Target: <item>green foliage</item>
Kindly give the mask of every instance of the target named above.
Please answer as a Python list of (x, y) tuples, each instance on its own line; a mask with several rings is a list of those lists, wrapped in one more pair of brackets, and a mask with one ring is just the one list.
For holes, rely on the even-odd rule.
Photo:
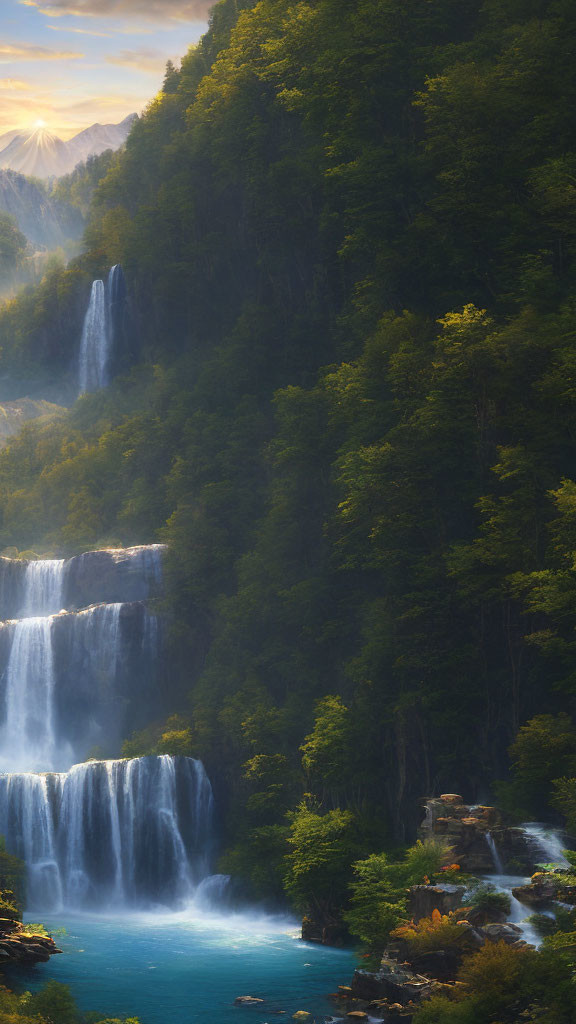
[(27, 239), (20, 231), (14, 219), (5, 212), (0, 212), (0, 281), (4, 282), (12, 276), (20, 268), (27, 246)]
[(354, 875), (350, 887), (350, 906), (345, 915), (350, 932), (372, 951), (383, 950), (392, 931), (406, 919), (408, 904), (408, 890), (411, 885), (421, 884), (438, 874), (446, 862), (449, 852), (445, 845), (434, 840), (419, 841), (408, 850), (401, 861), (392, 861), (384, 854), (375, 854), (353, 865)]
[(27, 1007), (32, 1015), (36, 1014), (42, 1017), (60, 1024), (78, 1024), (79, 1014), (68, 987), (52, 979), (39, 991), (31, 995), (27, 1002)]
[(392, 937), (400, 942), (403, 953), (409, 957), (415, 957), (425, 953), (437, 950), (458, 951), (470, 951), (475, 948), (475, 944), (471, 936), (469, 927), (466, 923), (458, 921), (453, 914), (443, 915), (438, 911), (434, 911), (430, 917), (423, 918), (416, 923), (412, 922), (398, 925), (392, 933)]
[[(225, 854), (261, 893), (277, 898), (286, 871), (288, 892), (302, 907), (312, 904), (315, 883), (325, 906), (345, 900), (351, 863), (413, 833), (420, 796), (474, 779), (480, 791), (506, 775), (510, 743), (515, 773), (505, 801), (515, 816), (546, 814), (554, 781), (575, 778), (576, 735), (567, 713), (575, 690), (576, 540), (574, 308), (576, 304), (573, 110), (576, 97), (574, 9), (567, 3), (389, 0), (223, 0), (214, 9), (208, 34), (166, 76), (164, 87), (131, 132), (124, 152), (90, 165), (59, 186), (67, 199), (90, 209), (86, 253), (66, 269), (49, 267), (43, 282), (0, 309), (0, 374), (5, 381), (69, 382), (91, 279), (122, 261), (129, 285), (137, 366), (102, 393), (84, 397), (57, 423), (30, 425), (0, 453), (0, 546), (68, 554), (107, 542), (168, 542), (166, 606), (170, 622), (170, 659), (164, 687), (165, 715), (178, 708), (179, 724), (156, 723), (125, 743), (125, 756), (166, 750), (200, 755), (226, 791)], [(555, 797), (573, 814), (566, 787)], [(363, 822), (355, 850), (353, 822)], [(287, 845), (285, 811), (293, 811)]]
[(508, 916), (511, 908), (511, 898), (507, 893), (496, 890), (490, 883), (481, 883), (474, 886), (463, 903), (477, 910), (488, 912), (495, 912), (503, 913)]
[[(570, 717), (563, 712), (555, 716), (548, 714), (536, 716), (522, 727), (510, 749), (512, 764), (512, 781), (500, 787), (499, 795), (510, 810), (522, 819), (538, 817), (545, 812), (551, 798), (553, 784), (562, 774), (576, 771), (576, 729)], [(557, 784), (555, 801), (557, 806), (570, 800), (568, 780), (563, 780)]]
[(337, 911), (344, 904), (351, 865), (361, 851), (361, 838), (360, 823), (350, 811), (338, 809), (320, 815), (304, 801), (291, 815), (290, 833), (288, 837), (289, 850), (285, 880), (285, 888), (293, 903), (305, 913), (319, 913), (322, 918)]
[(573, 834), (576, 832), (576, 778), (562, 778), (554, 780), (552, 794), (549, 802), (564, 815), (569, 832)]
[(5, 837), (0, 835), (0, 915), (20, 919), (25, 900), (25, 865), (24, 861), (6, 851)]
[(576, 1001), (570, 964), (564, 954), (556, 955), (527, 948), (515, 949), (501, 942), (496, 944), (488, 943), (477, 952), (465, 958), (458, 975), (460, 984), (450, 997), (436, 996), (422, 1005), (415, 1017), (418, 1024), (491, 1024), (496, 1021), (544, 1020), (549, 1024), (570, 1024), (576, 1008)]

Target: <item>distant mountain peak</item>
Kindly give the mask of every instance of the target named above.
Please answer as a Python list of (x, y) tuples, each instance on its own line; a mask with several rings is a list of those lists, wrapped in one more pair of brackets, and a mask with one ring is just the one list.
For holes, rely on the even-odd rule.
[(125, 142), (133, 124), (138, 118), (138, 114), (130, 114), (118, 124), (104, 124), (96, 123), (80, 132), (71, 139), (64, 141), (52, 133), (47, 126), (40, 124), (29, 131), (13, 130), (0, 136), (0, 168), (13, 170), (26, 175), (42, 178), (59, 177), (71, 172), (79, 163), (91, 156), (98, 155), (108, 149), (117, 150)]

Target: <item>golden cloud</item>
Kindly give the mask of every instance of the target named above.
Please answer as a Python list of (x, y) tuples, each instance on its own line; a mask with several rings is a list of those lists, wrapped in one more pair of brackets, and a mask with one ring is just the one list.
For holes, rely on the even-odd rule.
[(60, 51), (36, 45), (20, 44), (6, 44), (0, 43), (0, 63), (9, 63), (19, 61), (48, 61), (74, 59), (79, 59), (85, 56), (83, 53), (72, 51)]
[(27, 91), (31, 88), (29, 83), (20, 80), (9, 78), (0, 78), (0, 91), (16, 92)]
[(103, 38), (111, 38), (111, 34), (92, 30), (73, 27), (63, 26), (47, 25), (46, 27), (52, 31), (67, 32), (78, 34)]
[(22, 5), (37, 8), (41, 13), (53, 18), (66, 15), (80, 17), (133, 17), (157, 20), (192, 21), (205, 21), (216, 0), (74, 0), (54, 0), (44, 3), (40, 0), (18, 0)]
[(133, 68), (145, 72), (157, 74), (165, 69), (164, 68), (169, 56), (156, 49), (139, 48), (134, 50), (124, 50), (117, 54), (110, 55), (106, 57), (106, 61), (111, 64)]

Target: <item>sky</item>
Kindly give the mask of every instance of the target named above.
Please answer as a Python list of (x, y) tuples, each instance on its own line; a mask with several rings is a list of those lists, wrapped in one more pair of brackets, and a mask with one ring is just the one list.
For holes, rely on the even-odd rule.
[(117, 123), (132, 112), (140, 113), (160, 88), (167, 59), (178, 61), (206, 30), (208, 13), (215, 0), (45, 0), (0, 0), (0, 134), (15, 129), (31, 129), (40, 121), (61, 138), (69, 138), (94, 123)]

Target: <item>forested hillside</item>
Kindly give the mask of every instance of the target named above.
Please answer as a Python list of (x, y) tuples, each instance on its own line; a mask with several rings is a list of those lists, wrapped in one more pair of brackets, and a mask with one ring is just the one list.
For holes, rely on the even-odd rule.
[[(64, 419), (45, 427), (31, 425), (0, 457), (0, 546), (71, 553), (103, 543), (168, 542), (172, 648), (171, 719), (128, 741), (126, 752), (191, 752), (205, 758), (227, 806), (225, 864), (249, 880), (256, 896), (281, 895), (288, 849), (293, 849), (288, 889), (303, 906), (307, 895), (295, 876), (307, 836), (317, 851), (336, 843), (331, 898), (339, 899), (353, 859), (412, 835), (423, 794), (452, 789), (483, 800), (499, 781), (511, 813), (535, 815), (576, 807), (576, 734), (570, 721), (575, 689), (576, 553), (576, 139), (574, 134), (576, 10), (570, 0), (220, 0), (208, 33), (167, 79), (94, 194), (85, 256), (0, 312), (3, 372), (56, 374), (70, 366), (90, 278), (118, 262), (125, 270), (140, 361), (108, 391), (82, 398)], [(511, 784), (508, 749), (526, 723), (543, 714), (519, 735)], [(529, 744), (542, 755), (525, 766)]]

